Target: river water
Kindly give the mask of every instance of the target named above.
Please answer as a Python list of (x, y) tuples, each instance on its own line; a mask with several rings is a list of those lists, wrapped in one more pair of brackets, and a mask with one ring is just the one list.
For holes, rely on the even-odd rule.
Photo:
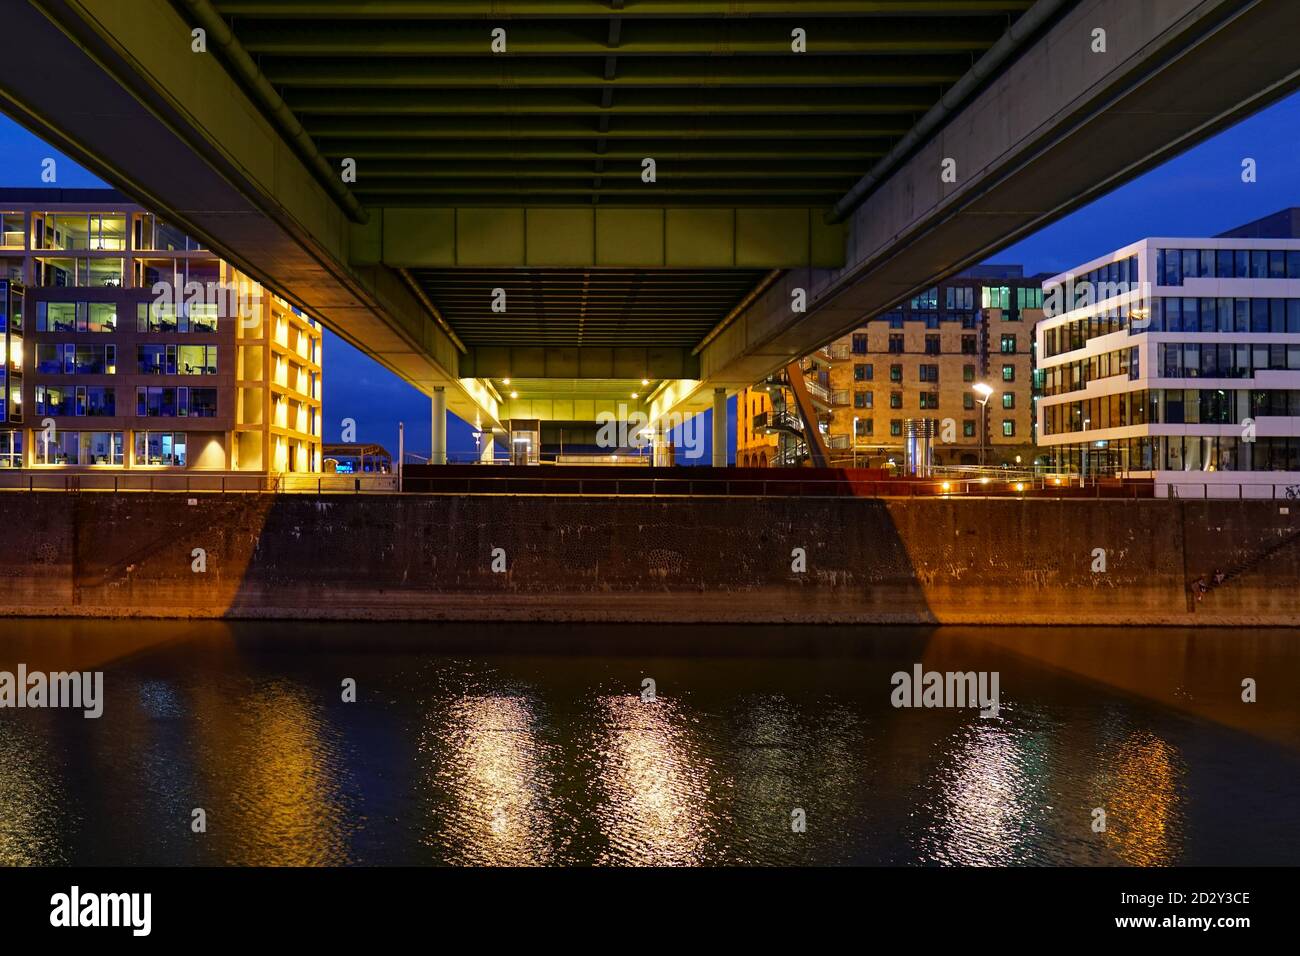
[[(700, 626), (685, 627), (14, 620), (0, 622), (0, 671), (102, 671), (103, 716), (92, 720), (70, 709), (0, 709), (0, 864), (536, 864), (697, 865), (762, 864), (1295, 864), (1300, 849), (1300, 631), (1248, 630)], [(972, 708), (895, 708), (891, 675), (919, 664), (928, 672), (997, 672), (1000, 707), (992, 718)], [(1257, 702), (1241, 701), (1244, 679), (1257, 682)], [(355, 681), (355, 703), (342, 699), (348, 681)]]

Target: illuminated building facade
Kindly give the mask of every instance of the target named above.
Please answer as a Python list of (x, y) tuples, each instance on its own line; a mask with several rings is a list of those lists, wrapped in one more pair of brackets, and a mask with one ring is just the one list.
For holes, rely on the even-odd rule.
[(112, 190), (0, 189), (1, 265), (5, 279), (6, 407), (0, 431), (0, 468), (62, 471), (135, 470), (260, 473), (319, 472), (321, 468), (322, 333), (320, 324), (256, 284), (191, 237)]
[(1238, 472), (1300, 472), (1300, 267), (1299, 210), (1287, 210), (1211, 239), (1147, 238), (1046, 281), (1045, 296), (1062, 304), (1038, 329), (1038, 344), (1045, 391), (1039, 407), (1039, 441), (1058, 470), (1090, 474), (1154, 474), (1157, 478), (1194, 473), (1205, 484), (1221, 484)]
[[(831, 375), (831, 394), (834, 411), (831, 438), (833, 456), (863, 466), (878, 467), (901, 462), (907, 419), (935, 420), (934, 463), (942, 465), (977, 465), (1030, 467), (1035, 457), (1033, 428), (1035, 396), (1033, 329), (1042, 316), (1041, 279), (1024, 277), (1021, 266), (989, 265), (969, 269), (875, 317), (831, 346), (834, 359)], [(990, 389), (985, 399), (977, 388), (980, 384)]]

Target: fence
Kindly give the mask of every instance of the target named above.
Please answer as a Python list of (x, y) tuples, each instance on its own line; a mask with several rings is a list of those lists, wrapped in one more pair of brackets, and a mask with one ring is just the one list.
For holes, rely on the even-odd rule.
[(105, 475), (87, 472), (71, 474), (27, 471), (7, 473), (0, 472), (0, 491), (56, 492), (239, 493), (390, 493), (399, 491), (397, 476), (383, 475), (343, 475), (289, 474), (273, 476), (255, 475), (187, 473), (181, 474), (118, 472)]
[(1157, 495), (1183, 499), (1255, 499), (1300, 501), (1300, 484), (1290, 484), (1247, 482), (1234, 483), (1214, 482), (1188, 482), (1182, 480), (1174, 482), (1156, 482)]
[(528, 474), (518, 468), (509, 474), (463, 473), (442, 475), (426, 472), (405, 479), (407, 492), (446, 494), (643, 496), (872, 497), (938, 498), (981, 497), (1141, 499), (1154, 497), (1151, 481), (1103, 482), (1082, 487), (1048, 479), (997, 481), (990, 479), (948, 480), (839, 477), (796, 477), (800, 470), (791, 468), (786, 476), (775, 470), (755, 469), (729, 477), (710, 469), (714, 473), (693, 478), (686, 468), (681, 476), (569, 475), (552, 471)]

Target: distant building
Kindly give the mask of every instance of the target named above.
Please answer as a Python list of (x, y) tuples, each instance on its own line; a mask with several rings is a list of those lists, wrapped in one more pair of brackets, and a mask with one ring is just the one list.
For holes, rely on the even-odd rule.
[[(820, 377), (810, 385), (814, 397), (824, 390), (830, 409), (823, 421), (832, 464), (878, 467), (901, 463), (907, 419), (934, 420), (936, 465), (1000, 465), (1030, 467), (1037, 452), (1034, 441), (1033, 327), (1041, 317), (1042, 278), (1026, 278), (1019, 265), (984, 265), (967, 270), (867, 321), (857, 330), (803, 360), (806, 370)], [(740, 394), (744, 413), (738, 421), (764, 423), (763, 413), (770, 409), (768, 382)], [(764, 438), (760, 430), (738, 428), (738, 448), (763, 454)], [(980, 383), (990, 388), (986, 406), (975, 386)], [(775, 452), (775, 440), (767, 439), (769, 457)]]
[(1039, 442), (1057, 469), (1092, 474), (1137, 473), (1156, 475), (1158, 486), (1193, 472), (1204, 485), (1226, 483), (1225, 472), (1300, 472), (1300, 232), (1300, 210), (1288, 209), (1211, 239), (1147, 238), (1049, 279), (1043, 286), (1048, 303), (1061, 303), (1038, 327), (1038, 347), (1044, 387), (1039, 409)]
[(371, 443), (326, 443), (324, 447), (324, 471), (328, 473), (347, 474), (390, 474), (392, 470), (392, 456), (382, 445)]
[(0, 395), (0, 468), (64, 471), (133, 470), (277, 473), (321, 470), (321, 326), (265, 289), (254, 299), (254, 283), (197, 241), (111, 190), (0, 189), (0, 338), (5, 348)]
[[(790, 467), (819, 464), (819, 460), (827, 457), (832, 419), (830, 386), (831, 350), (825, 347), (775, 373), (762, 383), (740, 392), (737, 397), (737, 443), (735, 463), (737, 467)], [(824, 467), (832, 462), (820, 461)]]

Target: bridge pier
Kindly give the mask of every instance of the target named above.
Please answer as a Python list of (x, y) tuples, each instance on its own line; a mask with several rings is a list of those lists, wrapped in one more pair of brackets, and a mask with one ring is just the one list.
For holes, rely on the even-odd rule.
[(444, 387), (435, 386), (432, 394), (431, 445), (430, 463), (436, 465), (443, 465), (447, 464), (446, 437), (447, 414), (446, 409), (446, 395)]
[(729, 464), (728, 445), (727, 412), (727, 397), (725, 388), (715, 388), (713, 394), (712, 441), (712, 463), (714, 467), (725, 467)]

